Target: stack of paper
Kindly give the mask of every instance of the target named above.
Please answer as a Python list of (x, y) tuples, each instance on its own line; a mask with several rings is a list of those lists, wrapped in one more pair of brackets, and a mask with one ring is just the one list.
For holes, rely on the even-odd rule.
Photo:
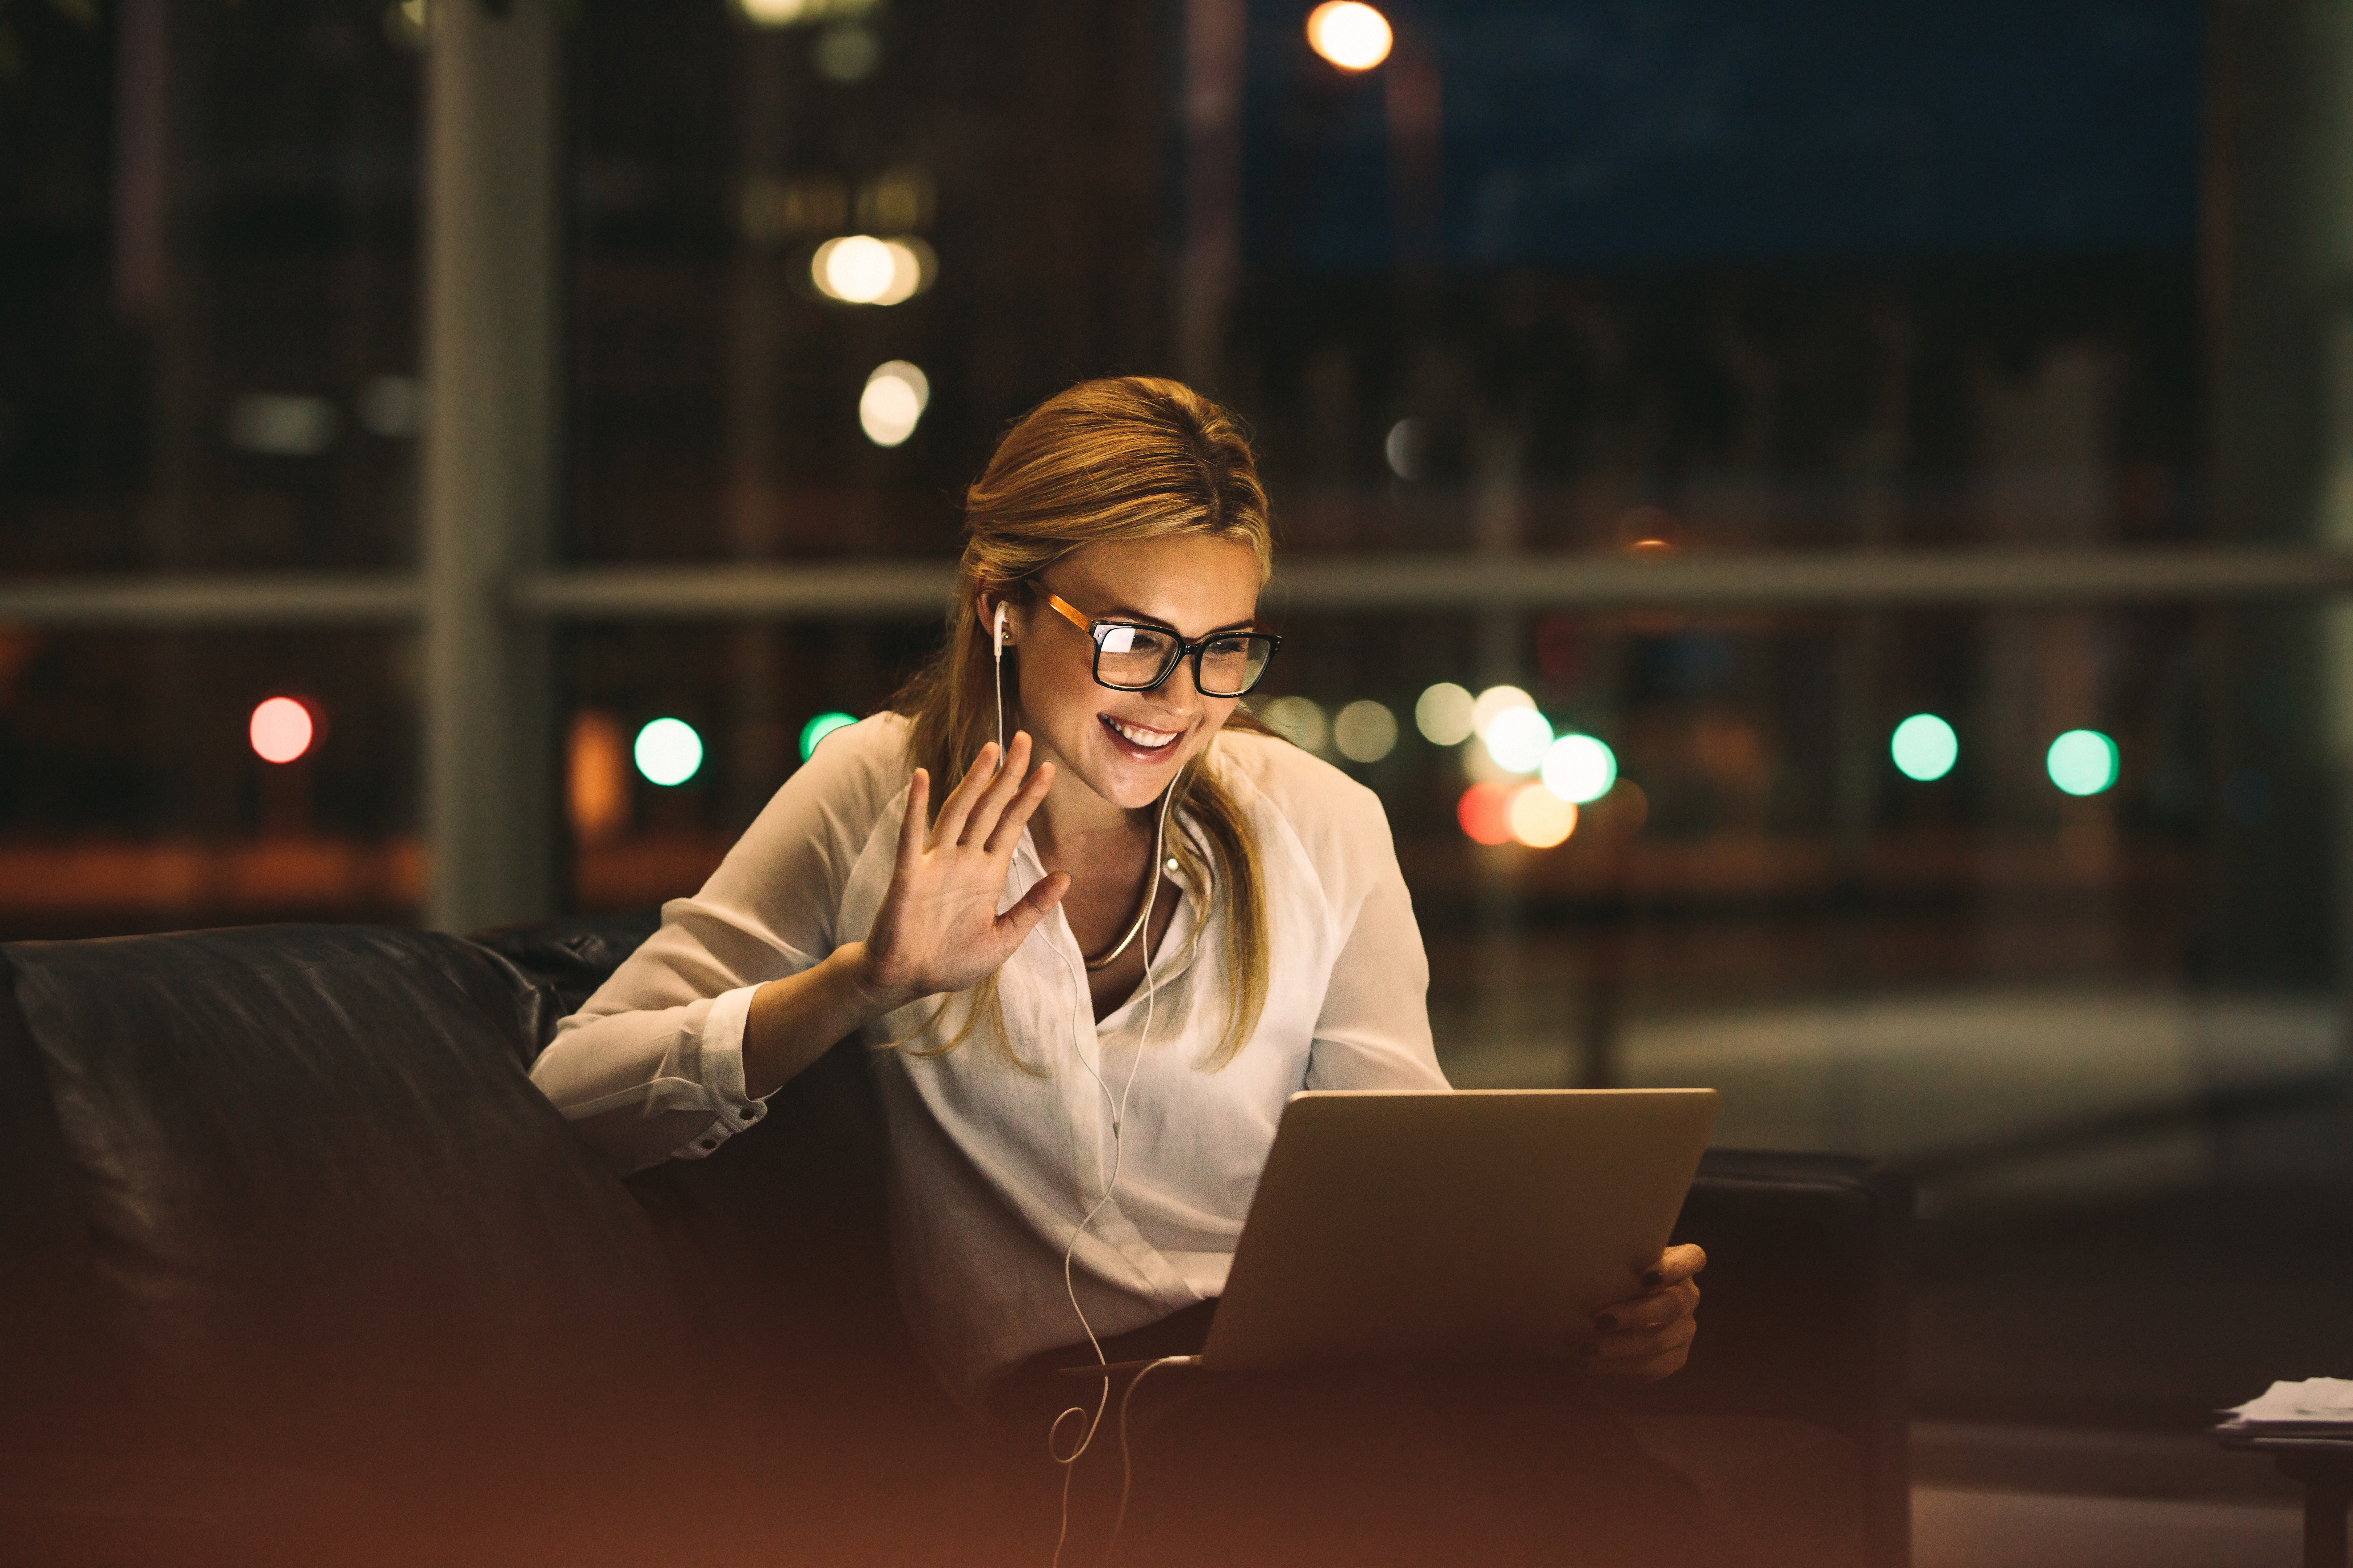
[(2297, 1382), (2275, 1382), (2265, 1394), (2224, 1413), (2231, 1417), (2215, 1430), (2251, 1436), (2353, 1438), (2353, 1379), (2312, 1378)]

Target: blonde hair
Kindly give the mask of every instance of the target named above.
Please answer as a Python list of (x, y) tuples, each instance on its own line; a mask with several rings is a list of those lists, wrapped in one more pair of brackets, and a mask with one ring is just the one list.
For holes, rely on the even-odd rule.
[[(909, 752), (943, 796), (996, 733), (995, 678), (990, 637), (974, 608), (983, 596), (1008, 595), (1085, 545), (1196, 533), (1247, 545), (1257, 554), (1261, 585), (1271, 570), (1273, 543), (1268, 508), (1245, 432), (1231, 414), (1181, 384), (1159, 378), (1122, 377), (1082, 382), (1039, 405), (1008, 432), (964, 500), (966, 538), (942, 647), (896, 694), (890, 708), (912, 720)], [(1209, 907), (1222, 912), (1229, 1009), (1220, 1042), (1201, 1064), (1211, 1070), (1230, 1061), (1256, 1027), (1269, 988), (1269, 933), (1260, 844), (1241, 805), (1219, 775), (1211, 745), (1190, 760), (1173, 784), (1168, 811), (1198, 831), (1208, 863), (1181, 830), (1170, 847), (1197, 886), (1207, 886)], [(985, 1016), (1015, 1064), (1029, 1069), (1006, 1038), (995, 974), (973, 989), (962, 1027), (926, 1054), (944, 1054), (962, 1045)], [(1227, 726), (1262, 732), (1264, 727), (1237, 707)], [(1008, 688), (1018, 680), (1018, 649), (1007, 647)]]

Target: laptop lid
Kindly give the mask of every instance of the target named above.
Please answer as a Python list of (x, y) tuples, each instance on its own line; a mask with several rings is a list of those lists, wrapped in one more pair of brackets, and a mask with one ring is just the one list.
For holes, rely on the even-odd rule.
[(1556, 1359), (1589, 1336), (1593, 1310), (1640, 1293), (1639, 1279), (1666, 1243), (1716, 1119), (1716, 1091), (1696, 1089), (1438, 1092), (1304, 1091), (1291, 1096), (1254, 1197), (1201, 1361), (1208, 1369), (1271, 1369), (1354, 1362)]

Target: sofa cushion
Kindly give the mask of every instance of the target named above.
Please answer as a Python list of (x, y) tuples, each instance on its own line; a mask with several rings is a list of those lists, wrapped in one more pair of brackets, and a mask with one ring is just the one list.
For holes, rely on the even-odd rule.
[(47, 1129), (51, 1151), (40, 1169), (7, 1173), (18, 1216), (0, 1246), (40, 1250), (57, 1296), (88, 1301), (108, 1356), (121, 1359), (159, 1432), (314, 1463), (322, 1454), (511, 1452), (564, 1429), (623, 1358), (679, 1339), (662, 1251), (648, 1219), (527, 1079), (533, 1001), (522, 978), (494, 955), (454, 937), (377, 928), (288, 926), (5, 948), (18, 1017), (0, 1030), (0, 1091), (46, 1086), (49, 1108), (15, 1106), (11, 1119)]

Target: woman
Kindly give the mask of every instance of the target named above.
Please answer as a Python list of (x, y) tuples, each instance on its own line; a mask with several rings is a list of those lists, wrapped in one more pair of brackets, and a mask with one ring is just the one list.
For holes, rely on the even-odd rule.
[[(913, 1326), (937, 1373), (958, 1397), (1042, 1430), (1061, 1398), (1050, 1369), (1095, 1357), (1094, 1342), (1198, 1349), (1287, 1095), (1303, 1088), (1445, 1089), (1425, 1016), (1426, 960), (1379, 802), (1370, 792), (1235, 712), (1276, 649), (1256, 615), (1272, 557), (1267, 509), (1246, 440), (1227, 414), (1176, 383), (1128, 378), (1084, 383), (1051, 398), (1008, 432), (965, 500), (968, 535), (944, 647), (885, 712), (831, 735), (781, 790), (699, 894), (667, 905), (662, 927), (559, 1032), (533, 1075), (591, 1142), (623, 1169), (706, 1154), (764, 1116), (763, 1100), (851, 1033), (873, 1046), (889, 1136), (893, 1245)], [(1651, 1292), (1614, 1310), (1586, 1347), (1588, 1371), (1655, 1377), (1680, 1366), (1692, 1335), (1695, 1248), (1662, 1258)]]

